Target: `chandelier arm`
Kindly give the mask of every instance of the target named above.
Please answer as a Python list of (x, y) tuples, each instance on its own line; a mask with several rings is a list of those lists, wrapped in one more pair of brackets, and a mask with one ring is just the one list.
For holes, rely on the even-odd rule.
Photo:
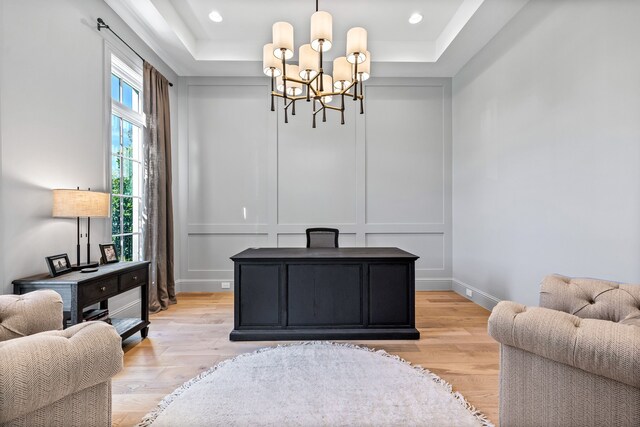
[(315, 118), (316, 112), (316, 99), (314, 96), (313, 101), (313, 106), (312, 123), (312, 128), (316, 128), (316, 116)]
[[(284, 49), (281, 49), (282, 59), (282, 68), (283, 92), (285, 100), (287, 99), (287, 90), (286, 83), (287, 79), (286, 72), (285, 53), (286, 49), (282, 48)], [(286, 109), (285, 112), (285, 120), (287, 119), (286, 114)]]
[[(338, 107), (330, 105), (325, 105), (324, 108), (337, 111), (344, 111), (339, 107)], [(319, 109), (318, 111), (320, 111)]]
[(354, 72), (354, 85), (355, 90), (354, 91), (353, 100), (356, 101), (357, 99), (356, 94), (357, 96), (358, 88), (358, 77), (357, 79), (358, 73), (358, 56), (355, 57)]
[(275, 71), (272, 67), (271, 69), (271, 111), (275, 111), (275, 99), (273, 94), (275, 90)]
[(319, 85), (319, 91), (324, 91), (324, 87), (322, 75), (324, 74), (323, 69), (323, 42), (324, 42), (321, 38), (319, 41), (319, 71), (318, 75), (320, 76)]
[(364, 114), (363, 99), (364, 101), (363, 88), (363, 82), (361, 82), (360, 87), (360, 93), (359, 97), (360, 101), (360, 114)]
[(302, 84), (306, 85), (313, 81), (312, 79), (311, 81), (295, 78), (290, 77), (286, 77), (282, 79), (284, 80)]

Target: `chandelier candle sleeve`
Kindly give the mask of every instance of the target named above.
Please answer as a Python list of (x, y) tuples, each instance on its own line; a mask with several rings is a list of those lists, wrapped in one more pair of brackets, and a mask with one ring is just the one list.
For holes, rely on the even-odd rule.
[(294, 30), (292, 25), (287, 22), (276, 22), (272, 28), (274, 55), (279, 59), (283, 59), (283, 50), (284, 52), (284, 59), (291, 59), (294, 54)]
[(322, 11), (316, 11), (311, 17), (311, 46), (314, 50), (319, 52), (321, 50), (325, 52), (331, 49), (332, 43), (332, 17), (328, 12)]
[(346, 54), (347, 60), (351, 63), (362, 63), (366, 59), (367, 43), (367, 32), (364, 28), (358, 27), (354, 27), (349, 30), (347, 34), (347, 45)]

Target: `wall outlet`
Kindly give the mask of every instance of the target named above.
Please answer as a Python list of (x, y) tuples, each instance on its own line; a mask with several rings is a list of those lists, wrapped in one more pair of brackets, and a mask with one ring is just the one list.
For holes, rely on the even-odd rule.
[(466, 291), (466, 296), (471, 297), (473, 297), (473, 292), (472, 290), (467, 288)]
[(222, 289), (230, 289), (230, 282), (221, 282), (221, 285)]

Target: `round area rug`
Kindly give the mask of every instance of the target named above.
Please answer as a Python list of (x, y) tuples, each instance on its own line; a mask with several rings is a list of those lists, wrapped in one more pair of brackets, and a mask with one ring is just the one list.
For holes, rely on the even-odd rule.
[(224, 361), (188, 382), (168, 396), (138, 426), (280, 426), (493, 426), (486, 418), (478, 412), (458, 393), (453, 393), (450, 385), (432, 373), (381, 350), (377, 351), (353, 345), (324, 342), (308, 342), (262, 349)]

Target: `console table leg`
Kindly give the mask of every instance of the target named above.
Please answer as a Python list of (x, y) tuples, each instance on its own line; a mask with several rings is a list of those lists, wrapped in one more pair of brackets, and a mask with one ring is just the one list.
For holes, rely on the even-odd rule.
[(148, 329), (150, 328), (146, 327), (141, 330), (141, 335), (142, 339), (145, 339), (148, 335)]

